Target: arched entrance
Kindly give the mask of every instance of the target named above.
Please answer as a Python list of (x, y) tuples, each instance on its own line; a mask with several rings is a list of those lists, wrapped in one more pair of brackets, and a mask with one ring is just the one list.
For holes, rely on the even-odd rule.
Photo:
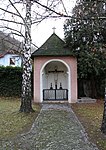
[(41, 83), (40, 89), (41, 93), (41, 99), (42, 101), (51, 100), (67, 100), (68, 102), (70, 95), (70, 69), (68, 65), (63, 61), (58, 59), (52, 59), (54, 60), (50, 60), (44, 64), (41, 70), (41, 79), (40, 83)]

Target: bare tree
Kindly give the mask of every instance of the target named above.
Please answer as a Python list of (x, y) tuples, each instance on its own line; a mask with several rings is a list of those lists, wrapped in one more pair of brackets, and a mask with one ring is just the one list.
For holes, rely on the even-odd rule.
[(23, 57), (23, 73), (22, 78), (23, 76), (22, 83), (22, 93), (21, 104), (20, 111), (23, 112), (31, 112), (33, 111), (31, 101), (31, 64), (30, 60), (31, 54), (31, 2), (30, 0), (26, 0), (26, 9), (25, 24), (25, 39), (24, 44), (23, 55), (22, 59)]
[[(20, 41), (23, 41), (23, 46), (22, 48), (20, 47), (22, 50), (21, 54), (22, 54), (23, 66), (22, 85), (22, 92), (21, 101), (20, 112), (31, 112), (33, 111), (31, 98), (32, 100), (31, 91), (31, 63), (30, 59), (31, 55), (31, 26), (34, 24), (38, 24), (44, 20), (44, 19), (51, 18), (65, 17), (69, 17), (64, 4), (62, 0), (45, 0), (47, 1), (39, 0), (1, 0), (0, 5), (0, 22), (1, 20), (0, 26), (1, 30), (8, 33), (11, 36), (20, 39)], [(61, 13), (62, 12), (57, 10), (60, 6), (60, 4), (64, 11)]]

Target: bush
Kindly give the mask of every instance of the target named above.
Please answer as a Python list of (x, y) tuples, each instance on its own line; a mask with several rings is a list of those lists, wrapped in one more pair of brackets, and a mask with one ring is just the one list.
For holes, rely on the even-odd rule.
[(0, 69), (0, 96), (6, 96), (10, 97), (12, 96), (16, 96), (20, 97), (21, 96), (21, 92), (22, 78), (22, 68), (18, 67), (9, 67), (11, 66), (5, 67), (1, 66)]

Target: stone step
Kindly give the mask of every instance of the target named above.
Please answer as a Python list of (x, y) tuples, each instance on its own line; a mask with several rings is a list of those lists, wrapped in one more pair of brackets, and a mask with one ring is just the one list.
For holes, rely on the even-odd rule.
[(42, 102), (45, 104), (48, 103), (46, 104), (51, 103), (59, 103), (57, 104), (62, 103), (68, 103), (68, 101), (64, 100), (66, 101), (62, 100), (59, 101), (58, 99), (58, 101), (56, 100), (51, 101), (53, 100), (47, 100)]
[(96, 99), (93, 99), (89, 97), (82, 97), (78, 99), (77, 102), (80, 103), (95, 103), (96, 101)]

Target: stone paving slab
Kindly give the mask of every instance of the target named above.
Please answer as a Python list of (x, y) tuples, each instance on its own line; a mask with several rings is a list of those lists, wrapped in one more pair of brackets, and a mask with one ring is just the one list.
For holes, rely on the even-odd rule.
[(94, 144), (89, 142), (88, 139), (87, 134), (86, 134), (84, 129), (72, 110), (68, 104), (43, 104), (41, 111), (34, 123), (31, 129), (28, 133), (24, 134), (21, 135), (11, 141), (0, 141), (0, 150), (98, 150), (98, 149)]

